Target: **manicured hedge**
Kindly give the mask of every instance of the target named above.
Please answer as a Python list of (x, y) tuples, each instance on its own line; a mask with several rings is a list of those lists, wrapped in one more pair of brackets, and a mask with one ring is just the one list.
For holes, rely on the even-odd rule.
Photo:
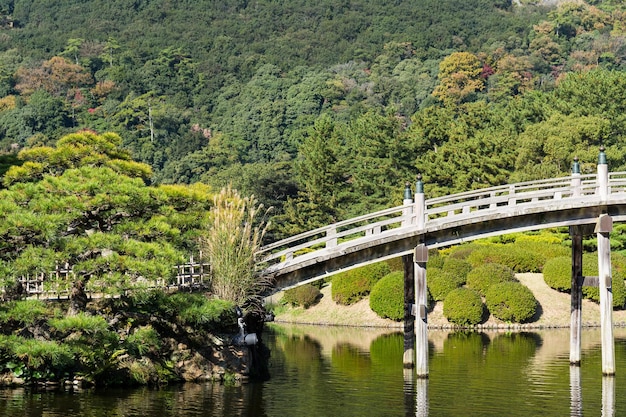
[(283, 303), (292, 305), (293, 306), (301, 306), (306, 309), (313, 305), (318, 301), (321, 294), (320, 290), (318, 287), (311, 284), (305, 284), (285, 291), (282, 300)]
[[(626, 287), (624, 283), (624, 279), (626, 274), (626, 259), (621, 255), (612, 252), (611, 261), (612, 289), (613, 299), (613, 307), (617, 309), (624, 309), (626, 302)], [(583, 276), (598, 276), (598, 262), (597, 253), (585, 253), (583, 256)], [(583, 294), (585, 298), (590, 299), (599, 303), (599, 287), (583, 287)]]
[(561, 292), (571, 292), (572, 261), (571, 256), (561, 256), (548, 260), (544, 266), (543, 273), (544, 280), (549, 287)]
[(464, 284), (468, 274), (472, 269), (472, 265), (465, 260), (456, 258), (446, 257), (442, 269), (446, 272), (454, 275)]
[(433, 250), (429, 251), (429, 257), (427, 267), (428, 269), (433, 268), (437, 268), (442, 269), (444, 264), (445, 259), (440, 253), (438, 250)]
[(468, 256), (467, 260), (475, 267), (488, 263), (496, 263), (508, 266), (516, 272), (540, 272), (545, 262), (545, 257), (533, 251), (525, 245), (507, 244), (490, 244), (475, 250)]
[(402, 271), (396, 271), (387, 275), (378, 281), (373, 287), (370, 294), (369, 303), (371, 309), (379, 316), (383, 318), (387, 318), (398, 321), (404, 319), (404, 275)]
[[(545, 282), (552, 288), (562, 292), (571, 292), (571, 284), (572, 264), (571, 257), (564, 256), (552, 259), (546, 262), (543, 273)], [(620, 254), (613, 253), (611, 257), (613, 305), (614, 308), (623, 309), (626, 305), (626, 286), (624, 282), (626, 275), (626, 258)], [(598, 276), (598, 264), (597, 253), (585, 253), (583, 256), (583, 276)], [(585, 286), (582, 290), (584, 297), (594, 301), (599, 302), (599, 289), (596, 287), (589, 287)]]
[(434, 301), (443, 301), (449, 293), (451, 291), (462, 286), (465, 282), (465, 277), (460, 275), (436, 268), (427, 268), (427, 285), (429, 293)]
[(485, 300), (486, 305), (491, 314), (501, 320), (508, 322), (522, 323), (530, 321), (534, 316), (537, 310), (538, 303), (533, 294), (527, 287), (518, 282), (503, 282), (492, 285), (486, 293)]
[(344, 305), (350, 305), (357, 302), (369, 294), (374, 284), (383, 277), (391, 272), (389, 265), (385, 262), (380, 262), (361, 267), (336, 275), (332, 280), (332, 285), (331, 290), (332, 294), (332, 298), (336, 303)]
[(487, 263), (477, 267), (468, 273), (466, 283), (467, 287), (476, 290), (480, 295), (484, 296), (489, 288), (493, 285), (498, 283), (512, 281), (516, 281), (515, 274), (513, 270), (508, 266), (496, 263)]
[(443, 308), (443, 315), (452, 323), (463, 326), (478, 324), (482, 322), (484, 309), (481, 297), (479, 293), (469, 288), (461, 287), (450, 292), (444, 301)]

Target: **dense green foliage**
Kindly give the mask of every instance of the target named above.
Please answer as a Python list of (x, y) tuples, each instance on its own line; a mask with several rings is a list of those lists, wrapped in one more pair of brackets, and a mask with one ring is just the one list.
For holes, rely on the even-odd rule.
[(383, 318), (387, 318), (398, 321), (404, 319), (404, 275), (402, 271), (395, 271), (381, 278), (373, 287), (370, 294), (369, 301), (370, 308), (379, 316)]
[[(593, 172), (599, 144), (606, 145), (612, 170), (626, 165), (624, 104), (625, 62), (622, 56), (624, 5), (606, 1), (541, 7), (496, 0), (392, 2), (358, 0), (350, 3), (286, 1), (170, 3), (154, 0), (137, 3), (95, 0), (80, 3), (61, 1), (51, 4), (18, 0), (0, 4), (0, 152), (13, 154), (20, 149), (54, 145), (59, 138), (83, 128), (120, 134), (123, 149), (152, 168), (152, 183), (193, 183), (199, 180), (220, 188), (229, 183), (243, 195), (255, 195), (266, 207), (274, 206), (278, 220), (267, 238), (276, 238), (401, 202), (403, 183), (421, 170), (429, 197), (509, 182), (568, 174), (573, 156), (581, 158), (583, 172)], [(0, 173), (6, 163), (21, 163), (3, 155)], [(519, 267), (535, 266), (536, 260), (522, 260)], [(36, 172), (37, 166), (27, 166), (25, 172)]]
[(309, 284), (305, 284), (285, 291), (282, 300), (283, 303), (288, 304), (292, 306), (301, 306), (306, 309), (313, 305), (318, 301), (321, 294), (320, 289), (313, 285)]
[(488, 263), (495, 263), (507, 266), (516, 272), (540, 272), (546, 259), (533, 250), (532, 246), (523, 246), (515, 244), (501, 245), (503, 244), (488, 244), (472, 252), (467, 259), (470, 264), (475, 267)]
[[(105, 300), (92, 311), (65, 317), (55, 313), (50, 304), (28, 300), (9, 303), (9, 308), (4, 304), (1, 323), (0, 346), (1, 371), (9, 371), (28, 382), (47, 381), (57, 381), (79, 377), (96, 384), (156, 384), (180, 380), (171, 362), (172, 337), (178, 332), (183, 331), (185, 338), (194, 338), (182, 330), (188, 326), (200, 335), (207, 331), (217, 333), (226, 330), (233, 332), (236, 328), (236, 316), (233, 304), (222, 300), (210, 299), (198, 294), (179, 294), (168, 295), (161, 291), (138, 292), (133, 296)], [(7, 311), (27, 311), (34, 310), (35, 320), (15, 320)], [(48, 339), (28, 337), (46, 331)], [(186, 340), (189, 346), (196, 342)], [(206, 340), (202, 340), (202, 345), (206, 346)]]
[(465, 284), (466, 275), (456, 274), (443, 269), (433, 268), (427, 268), (427, 285), (429, 293), (434, 301), (443, 301), (450, 292), (451, 291)]
[(468, 274), (466, 283), (467, 287), (473, 289), (483, 296), (485, 296), (490, 287), (495, 284), (504, 282), (517, 281), (513, 270), (508, 266), (495, 263), (487, 263), (475, 268)]
[(479, 293), (469, 288), (462, 287), (451, 291), (444, 301), (443, 308), (443, 314), (450, 322), (461, 326), (474, 325), (481, 323), (483, 319), (484, 307), (481, 297)]
[(508, 322), (523, 323), (531, 320), (536, 314), (538, 304), (532, 292), (525, 286), (518, 282), (503, 282), (492, 285), (487, 291), (485, 297), (485, 303), (490, 313), (498, 319)]
[[(464, 284), (468, 273), (472, 270), (472, 265), (465, 260), (452, 257), (446, 257), (442, 267), (444, 271), (453, 275), (460, 281)], [(429, 260), (430, 263), (430, 257)]]
[(364, 266), (338, 274), (333, 277), (331, 290), (332, 294), (332, 299), (339, 304), (348, 305), (354, 304), (369, 294), (374, 284), (383, 277), (391, 272), (389, 265), (385, 262), (380, 262), (373, 264)]
[[(4, 178), (8, 188), (0, 191), (0, 237), (0, 263), (5, 266), (0, 276), (3, 284), (11, 288), (21, 276), (45, 274), (44, 289), (62, 294), (87, 290), (116, 294), (127, 289), (171, 281), (174, 271), (173, 266), (184, 260), (186, 254), (196, 249), (198, 236), (208, 221), (209, 188), (203, 185), (154, 187), (146, 185), (145, 173), (151, 171), (147, 165), (132, 161), (128, 153), (120, 149), (121, 139), (115, 134), (96, 135), (87, 131), (63, 137), (54, 147), (35, 147), (21, 152), (20, 157), (27, 161), (24, 165), (11, 167)], [(69, 275), (51, 273), (66, 262), (72, 271)]]

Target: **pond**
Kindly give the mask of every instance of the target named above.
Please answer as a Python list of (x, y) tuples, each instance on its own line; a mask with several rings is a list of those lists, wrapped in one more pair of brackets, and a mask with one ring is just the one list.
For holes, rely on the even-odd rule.
[(412, 371), (404, 371), (402, 364), (403, 338), (401, 334), (379, 329), (283, 325), (273, 325), (264, 338), (271, 350), (270, 380), (238, 386), (227, 386), (216, 384), (184, 384), (160, 388), (104, 389), (76, 391), (21, 389), (0, 389), (0, 415), (65, 417), (74, 416), (110, 417), (115, 416), (190, 416), (299, 416), (519, 416), (540, 415), (545, 416), (626, 415), (626, 397), (615, 394), (626, 387), (626, 329), (615, 328), (616, 377), (603, 377), (601, 371), (600, 329), (583, 330), (582, 363), (580, 367), (569, 367), (569, 329), (517, 333), (509, 332), (494, 333), (429, 331), (430, 375), (428, 379), (415, 379)]

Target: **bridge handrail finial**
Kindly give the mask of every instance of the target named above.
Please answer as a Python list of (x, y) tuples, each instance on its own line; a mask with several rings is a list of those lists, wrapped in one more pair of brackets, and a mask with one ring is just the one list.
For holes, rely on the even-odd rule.
[(600, 147), (600, 151), (598, 159), (598, 165), (604, 165), (608, 164), (607, 161), (607, 159), (605, 151), (605, 148), (602, 144)]
[(416, 185), (416, 189), (415, 193), (418, 194), (423, 194), (424, 192), (424, 187), (421, 174), (418, 174), (417, 176)]
[(404, 194), (404, 200), (412, 200), (413, 197), (411, 188), (410, 184), (411, 183), (407, 181), (405, 185)]

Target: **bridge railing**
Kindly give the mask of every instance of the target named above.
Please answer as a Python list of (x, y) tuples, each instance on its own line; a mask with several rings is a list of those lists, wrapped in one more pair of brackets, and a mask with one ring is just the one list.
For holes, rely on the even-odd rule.
[[(455, 221), (467, 216), (475, 216), (490, 211), (509, 210), (520, 207), (546, 204), (551, 201), (572, 198), (582, 201), (589, 199), (596, 200), (601, 194), (602, 182), (598, 174), (573, 174), (571, 176), (496, 186), (426, 200), (422, 209), (418, 208), (415, 204), (399, 206), (368, 214), (339, 222), (313, 230), (264, 246), (259, 253), (265, 262), (271, 264), (290, 260), (296, 256), (303, 255), (321, 249), (335, 247), (347, 241), (354, 245), (359, 243), (354, 239), (363, 239), (395, 232), (403, 228), (416, 227), (420, 222), (417, 216), (424, 216), (422, 224), (426, 227), (430, 225)], [(626, 172), (608, 173), (607, 194), (626, 193)]]
[(577, 197), (595, 195), (597, 186), (595, 173), (588, 175), (581, 175), (511, 184), (480, 189), (426, 200), (425, 215), (425, 221), (437, 218), (468, 214), (475, 214), (476, 211), (489, 210), (520, 205), (526, 203), (536, 203), (548, 200), (558, 200), (571, 197)]
[(267, 254), (263, 259), (266, 263), (278, 260), (287, 260), (301, 253), (306, 253), (317, 249), (334, 247), (344, 241), (367, 236), (379, 234), (387, 230), (399, 228), (405, 220), (405, 206), (399, 206), (349, 219), (303, 233), (266, 245), (258, 253), (262, 255)]

